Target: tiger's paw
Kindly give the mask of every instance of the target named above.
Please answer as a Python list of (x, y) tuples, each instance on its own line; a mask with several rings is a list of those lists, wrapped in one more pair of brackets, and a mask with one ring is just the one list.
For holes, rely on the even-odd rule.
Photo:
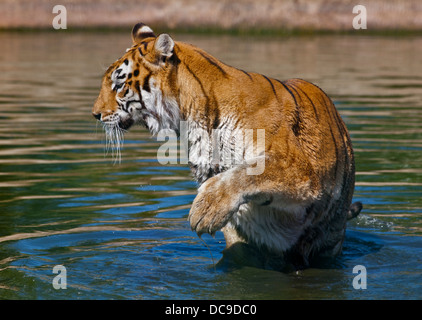
[(232, 216), (239, 208), (241, 198), (238, 193), (221, 181), (220, 177), (216, 176), (206, 181), (199, 189), (199, 192), (197, 196), (194, 200), (189, 215), (189, 219), (192, 230), (196, 232), (200, 236), (204, 233), (208, 233), (212, 235), (217, 231), (224, 227)]

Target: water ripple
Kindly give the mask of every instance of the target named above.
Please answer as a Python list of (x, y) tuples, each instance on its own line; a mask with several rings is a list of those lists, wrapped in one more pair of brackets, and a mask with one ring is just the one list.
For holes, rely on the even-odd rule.
[[(126, 135), (121, 164), (115, 165), (105, 149), (105, 135), (89, 113), (98, 92), (104, 67), (113, 62), (130, 44), (130, 36), (113, 33), (76, 33), (64, 34), (0, 33), (0, 42), (9, 44), (0, 52), (0, 192), (0, 299), (160, 299), (296, 299), (362, 299), (362, 293), (352, 288), (352, 267), (358, 264), (366, 266), (371, 276), (364, 298), (420, 298), (422, 215), (422, 68), (422, 64), (414, 58), (422, 48), (422, 39), (418, 37), (403, 38), (323, 36), (278, 38), (179, 35), (180, 39), (198, 45), (227, 63), (249, 71), (255, 71), (280, 79), (298, 77), (314, 81), (332, 97), (351, 134), (356, 157), (356, 188), (354, 200), (364, 203), (362, 215), (348, 223), (343, 256), (297, 274), (283, 274), (273, 271), (244, 268), (232, 270), (215, 270), (212, 266), (220, 257), (226, 243), (221, 232), (214, 238), (203, 235), (208, 248), (190, 229), (187, 216), (198, 187), (185, 166), (160, 166), (156, 159), (158, 144), (143, 128), (135, 128)], [(56, 264), (66, 265), (69, 273), (69, 288), (58, 292), (52, 286), (52, 269)]]

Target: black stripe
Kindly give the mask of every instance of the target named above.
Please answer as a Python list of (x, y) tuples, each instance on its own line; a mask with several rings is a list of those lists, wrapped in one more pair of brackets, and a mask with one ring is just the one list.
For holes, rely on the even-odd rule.
[[(218, 127), (220, 123), (220, 115), (219, 108), (215, 108), (216, 114), (213, 120), (213, 123), (212, 128), (214, 129), (218, 128)], [(214, 101), (216, 104), (215, 98)]]
[(346, 133), (344, 126), (342, 124), (343, 122), (340, 117), (332, 101), (328, 96), (322, 89), (317, 86), (316, 86), (320, 91), (323, 99), (322, 103), (325, 107), (329, 116), (333, 119), (337, 126), (339, 132), (342, 137), (343, 144), (344, 144), (344, 140), (343, 136), (347, 134)]
[(138, 91), (140, 90), (140, 84), (139, 80), (136, 80), (134, 84), (135, 89)]
[(155, 37), (154, 38), (156, 37), (154, 33), (152, 32), (143, 32), (145, 33), (141, 33), (138, 35), (142, 37), (143, 38)]
[(297, 136), (298, 136), (300, 132), (301, 124), (300, 126), (301, 120), (299, 106), (297, 102), (297, 100), (294, 93), (291, 91), (293, 91), (299, 96), (298, 92), (292, 87), (284, 82), (281, 82), (279, 81), (290, 94), (294, 100), (295, 104), (295, 121), (292, 126), (292, 130), (296, 137)]
[[(345, 125), (340, 115), (335, 107), (335, 105), (333, 111), (335, 119), (337, 120), (337, 124), (342, 135), (347, 135), (347, 128), (346, 130)], [(334, 105), (331, 100), (328, 96), (327, 96), (329, 103)]]
[(287, 85), (283, 82), (279, 80), (275, 80), (277, 81), (281, 84), (283, 85), (283, 86), (289, 93), (293, 99), (295, 103), (296, 106), (298, 106), (297, 101), (294, 95)]
[(115, 84), (114, 88), (112, 90), (114, 91), (118, 91), (122, 86), (123, 88), (124, 83), (120, 83), (122, 84)]
[[(350, 140), (347, 142), (343, 139), (348, 136), (348, 134), (347, 129), (338, 112), (334, 107), (333, 111), (337, 126), (340, 132), (341, 140), (343, 144), (344, 150), (344, 163), (345, 167), (344, 169), (343, 186), (345, 186), (346, 179), (348, 175), (347, 172), (347, 168), (349, 164), (349, 162), (351, 162), (349, 158), (348, 148), (349, 146), (352, 151), (352, 147), (350, 144)], [(329, 102), (331, 102), (331, 98), (330, 100), (327, 95), (324, 93), (326, 97), (327, 97)]]
[(152, 91), (150, 89), (149, 80), (151, 76), (151, 73), (147, 75), (144, 80), (143, 84), (142, 89), (148, 92)]
[(227, 76), (227, 74), (225, 70), (220, 66), (216, 60), (215, 60), (210, 56), (208, 56), (201, 52), (197, 50), (194, 50), (198, 53), (211, 64), (217, 68), (226, 78)]
[(277, 97), (277, 94), (273, 84), (269, 78), (264, 75), (262, 75), (270, 84), (272, 88), (272, 90), (275, 96)]
[(335, 170), (335, 177), (337, 178), (338, 165), (339, 153), (337, 143), (333, 132), (331, 126), (329, 126), (330, 131), (335, 148), (336, 157)]
[(241, 69), (237, 69), (242, 72), (249, 77), (250, 80), (253, 80), (251, 75), (247, 72)]
[(320, 103), (324, 106), (325, 106), (327, 112), (332, 119), (333, 117), (333, 115), (330, 108), (331, 104), (334, 106), (334, 117), (336, 121), (337, 119), (337, 126), (341, 134), (344, 134), (344, 132), (343, 128), (340, 128), (338, 123), (341, 123), (342, 121), (338, 119), (338, 114), (333, 102), (332, 101), (324, 91), (318, 86), (314, 84), (311, 85), (315, 86), (319, 90), (323, 99), (322, 103)]
[[(286, 84), (290, 89), (291, 91), (295, 91), (293, 92), (297, 95), (296, 96), (300, 98), (302, 102), (302, 99), (298, 92), (297, 91), (295, 86), (292, 85), (294, 84), (288, 83), (290, 84)], [(298, 107), (298, 104), (297, 105)]]
[(308, 99), (312, 106), (314, 111), (314, 113), (316, 117), (317, 121), (319, 121), (319, 117), (315, 106), (313, 102), (304, 90), (303, 90), (299, 87), (296, 86), (292, 84), (289, 85), (294, 86), (292, 87), (296, 89), (296, 93), (298, 89), (299, 90), (300, 90), (303, 95)]
[[(187, 70), (198, 83), (200, 87), (204, 97), (206, 98), (205, 109), (205, 114), (208, 118), (210, 121), (209, 114), (209, 110), (211, 102), (209, 97), (205, 90), (205, 89), (201, 81), (197, 76), (189, 67), (187, 64), (184, 64)], [(216, 111), (216, 115), (212, 121), (212, 125), (208, 127), (209, 133), (210, 133), (212, 129), (218, 127), (219, 123), (220, 125), (219, 113), (220, 112)], [(216, 102), (215, 98), (214, 97), (214, 102)], [(217, 106), (215, 110), (218, 110)]]
[[(316, 87), (320, 90), (322, 98), (323, 98), (322, 105), (325, 106), (327, 112), (332, 121), (334, 121), (338, 131), (340, 137), (339, 138), (343, 146), (344, 154), (344, 161), (345, 169), (344, 167), (345, 172), (343, 174), (343, 186), (345, 186), (345, 183), (348, 176), (347, 171), (347, 167), (349, 163), (349, 157), (347, 145), (345, 141), (344, 142), (344, 137), (347, 136), (347, 132), (345, 132), (346, 128), (341, 124), (343, 123), (341, 119), (339, 119), (339, 115), (334, 105), (331, 100), (323, 90), (317, 86)], [(338, 141), (334, 140), (335, 145), (337, 151), (337, 142)], [(331, 109), (334, 108), (334, 110)], [(331, 125), (330, 128), (331, 131)]]
[(203, 85), (201, 81), (200, 80), (190, 68), (186, 63), (185, 66), (187, 70), (194, 78), (198, 83), (200, 86), (204, 96), (209, 100), (208, 96), (207, 96)]
[(144, 102), (142, 98), (142, 93), (141, 93), (139, 81), (137, 81), (139, 80), (135, 81), (134, 85), (134, 89), (138, 95), (140, 100), (138, 101), (141, 103), (142, 107), (142, 109), (146, 109), (145, 103)]

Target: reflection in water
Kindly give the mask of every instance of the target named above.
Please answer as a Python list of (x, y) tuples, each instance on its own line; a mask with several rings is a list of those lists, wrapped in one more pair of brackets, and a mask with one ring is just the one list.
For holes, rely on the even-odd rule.
[[(420, 275), (421, 271), (422, 155), (422, 67), (419, 57), (422, 47), (422, 37), (395, 38), (324, 36), (302, 37), (263, 37), (197, 36), (179, 35), (174, 37), (202, 47), (228, 64), (281, 79), (299, 77), (315, 82), (332, 97), (351, 133), (356, 155), (357, 175), (355, 199), (364, 203), (363, 215), (349, 223), (343, 255), (333, 261), (322, 261), (310, 269), (297, 273), (282, 273), (245, 267), (232, 269), (212, 268), (212, 261), (219, 261), (225, 240), (219, 232), (215, 238), (203, 237), (212, 252), (191, 232), (186, 218), (197, 187), (184, 166), (161, 166), (156, 159), (158, 143), (151, 139), (147, 131), (137, 128), (126, 135), (121, 164), (115, 164), (106, 152), (103, 130), (90, 115), (92, 105), (98, 93), (101, 77), (107, 66), (121, 56), (131, 42), (129, 34), (53, 33), (1, 33), (0, 62), (0, 298), (46, 299), (107, 298), (121, 299), (200, 298), (278, 299), (309, 298), (421, 298)], [(358, 264), (365, 265), (371, 277), (364, 296), (352, 288), (352, 267)], [(52, 288), (52, 269), (59, 263), (68, 268), (68, 289), (60, 292)]]

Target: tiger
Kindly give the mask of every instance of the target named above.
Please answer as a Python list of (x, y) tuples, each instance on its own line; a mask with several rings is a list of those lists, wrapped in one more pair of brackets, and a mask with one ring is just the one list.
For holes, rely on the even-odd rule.
[[(190, 227), (200, 237), (206, 233), (214, 236), (217, 231), (223, 231), (226, 245), (222, 256), (234, 263), (278, 270), (299, 270), (307, 268), (319, 257), (336, 257), (342, 252), (347, 220), (356, 217), (362, 209), (362, 203), (352, 201), (355, 185), (355, 168), (354, 153), (349, 133), (333, 102), (320, 87), (302, 79), (277, 80), (255, 72), (249, 72), (227, 65), (197, 46), (177, 41), (164, 32), (157, 37), (150, 27), (140, 21), (132, 29), (132, 46), (108, 68), (102, 79), (100, 92), (92, 110), (93, 116), (103, 124), (111, 140), (118, 139), (135, 124), (143, 126), (155, 137), (162, 130), (171, 130), (180, 135), (180, 122), (188, 123), (189, 153), (189, 166), (198, 185), (198, 192), (192, 203), (188, 216)], [(236, 157), (264, 159), (265, 168), (258, 174), (249, 174), (253, 161), (245, 161), (225, 166), (210, 162), (197, 151), (209, 147), (211, 139), (201, 139), (195, 132), (195, 127), (209, 133), (213, 130), (222, 129), (229, 133), (248, 129), (265, 131), (260, 153), (249, 156), (245, 148), (236, 153)], [(217, 146), (235, 152), (230, 139), (220, 139)], [(245, 147), (258, 141), (255, 134), (244, 140)]]

